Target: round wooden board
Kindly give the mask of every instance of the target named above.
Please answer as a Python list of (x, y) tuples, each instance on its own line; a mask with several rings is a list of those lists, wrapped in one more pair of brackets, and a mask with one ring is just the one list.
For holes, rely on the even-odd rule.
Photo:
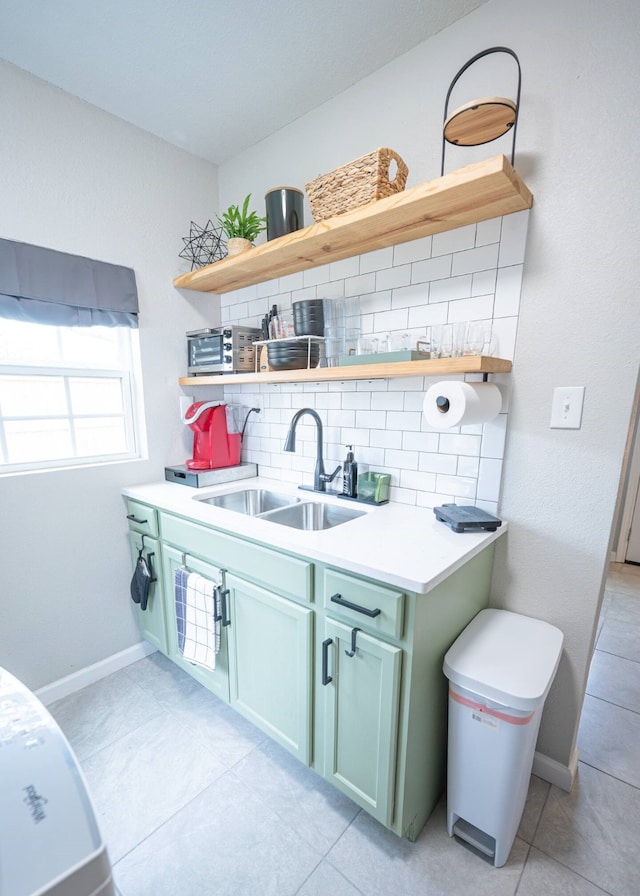
[(507, 133), (515, 123), (516, 115), (516, 105), (511, 99), (499, 97), (486, 97), (464, 104), (449, 115), (444, 124), (444, 137), (450, 143), (457, 145), (471, 146), (480, 145), (491, 141)]

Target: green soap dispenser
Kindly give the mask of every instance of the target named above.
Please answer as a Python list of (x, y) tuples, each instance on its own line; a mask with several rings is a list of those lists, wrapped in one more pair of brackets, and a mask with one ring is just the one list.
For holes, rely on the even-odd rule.
[(353, 445), (347, 445), (348, 451), (346, 459), (343, 466), (343, 488), (342, 495), (354, 498), (357, 496), (357, 463), (354, 458)]

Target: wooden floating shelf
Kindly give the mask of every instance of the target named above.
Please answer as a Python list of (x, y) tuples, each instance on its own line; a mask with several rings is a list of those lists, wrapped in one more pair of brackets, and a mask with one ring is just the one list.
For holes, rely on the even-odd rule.
[(223, 293), (371, 251), (531, 208), (533, 200), (531, 193), (504, 155), (498, 155), (482, 162), (473, 164), (407, 190), (260, 245), (240, 255), (225, 259), (173, 279), (174, 287), (206, 292)]
[(229, 385), (314, 382), (332, 382), (422, 376), (438, 376), (471, 373), (509, 373), (512, 368), (512, 361), (486, 356), (462, 356), (464, 357), (345, 366), (235, 374), (189, 376), (180, 378), (178, 383), (182, 386)]

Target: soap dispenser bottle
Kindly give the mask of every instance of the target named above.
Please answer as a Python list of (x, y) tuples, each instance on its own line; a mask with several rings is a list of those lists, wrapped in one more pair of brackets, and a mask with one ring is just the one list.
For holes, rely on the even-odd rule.
[(348, 451), (346, 459), (343, 466), (343, 495), (353, 498), (357, 497), (357, 463), (354, 458), (353, 445), (347, 445)]

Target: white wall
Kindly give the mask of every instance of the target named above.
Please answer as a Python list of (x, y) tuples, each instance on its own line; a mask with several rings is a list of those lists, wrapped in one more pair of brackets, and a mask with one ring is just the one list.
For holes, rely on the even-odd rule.
[(192, 219), (201, 224), (217, 212), (217, 169), (10, 66), (0, 62), (0, 114), (3, 135), (0, 146), (0, 236), (128, 266), (135, 270), (140, 302), (140, 336), (149, 457), (136, 462), (46, 473), (0, 476), (0, 549), (2, 572), (0, 583), (0, 663), (35, 689), (136, 644), (140, 640), (127, 596), (131, 576), (124, 503), (119, 493), (122, 485), (162, 478), (165, 463), (182, 463), (191, 448), (178, 417), (177, 378), (184, 373), (185, 349), (183, 331), (219, 319), (219, 304), (212, 300), (205, 306), (192, 295), (181, 296), (172, 287), (172, 278), (187, 266), (177, 258)]
[[(640, 8), (634, 0), (605, 4), (591, 0), (538, 0), (534, 3), (493, 0), (359, 84), (220, 168), (220, 200), (223, 207), (252, 191), (258, 208), (266, 190), (283, 183), (299, 185), (378, 146), (391, 146), (407, 161), (410, 185), (438, 176), (440, 169), (440, 127), (446, 89), (459, 67), (478, 51), (497, 45), (511, 47), (521, 59), (523, 78), (516, 167), (536, 198), (530, 220), (514, 366), (501, 510), (510, 523), (509, 535), (498, 543), (492, 603), (553, 622), (565, 633), (565, 652), (548, 700), (537, 749), (565, 767), (571, 764), (607, 558), (610, 531), (638, 369), (640, 327), (635, 282), (639, 251), (637, 204), (639, 180), (635, 149), (639, 127), (637, 36), (640, 30)], [(581, 431), (549, 430), (552, 389), (560, 384), (587, 386)], [(460, 102), (490, 93), (515, 95), (505, 69), (494, 91), (481, 73)], [(470, 151), (448, 149), (447, 170), (469, 162)], [(497, 142), (473, 151), (487, 155), (506, 150)]]

